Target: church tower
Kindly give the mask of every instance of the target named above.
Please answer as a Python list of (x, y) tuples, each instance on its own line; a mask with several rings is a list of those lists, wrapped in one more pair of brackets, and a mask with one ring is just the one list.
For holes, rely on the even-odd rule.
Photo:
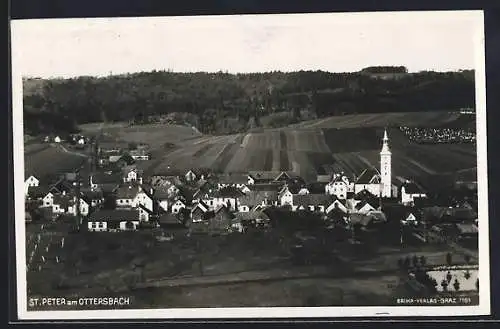
[(386, 129), (384, 133), (382, 149), (380, 153), (380, 166), (381, 180), (380, 189), (381, 197), (388, 198), (392, 197), (392, 184), (391, 161), (391, 152), (389, 148), (388, 141), (389, 141)]

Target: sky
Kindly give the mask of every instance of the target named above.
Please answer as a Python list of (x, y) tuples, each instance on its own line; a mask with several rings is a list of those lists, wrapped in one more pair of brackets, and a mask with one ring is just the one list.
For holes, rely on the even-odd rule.
[(273, 71), (322, 70), (332, 72), (353, 72), (368, 66), (389, 65), (406, 66), (411, 73), (424, 70), (449, 71), (474, 68), (476, 39), (483, 23), (482, 11), (450, 11), (446, 12), (404, 12), (255, 15), (169, 17), (18, 20), (11, 23), (13, 70), (25, 77), (51, 78), (56, 77), (99, 76), (157, 70), (169, 70), (177, 72), (220, 71), (235, 73)]

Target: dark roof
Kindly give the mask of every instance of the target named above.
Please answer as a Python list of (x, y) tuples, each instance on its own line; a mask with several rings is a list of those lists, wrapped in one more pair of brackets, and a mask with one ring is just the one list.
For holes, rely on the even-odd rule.
[(359, 192), (353, 195), (356, 200), (369, 200), (377, 198), (377, 196), (376, 196), (367, 190), (365, 189), (364, 189)]
[(293, 203), (296, 205), (308, 206), (311, 205), (317, 206), (321, 205), (326, 206), (330, 205), (333, 201), (334, 200), (331, 196), (324, 194), (313, 194), (297, 195), (297, 194), (293, 196)]
[(137, 195), (139, 191), (139, 187), (138, 186), (130, 185), (124, 185), (126, 186), (121, 186), (117, 189), (116, 194), (116, 198), (119, 199), (133, 199)]
[(155, 188), (153, 193), (153, 197), (159, 200), (165, 200), (170, 198), (170, 195), (168, 191), (169, 187), (159, 187)]
[(67, 208), (72, 200), (72, 197), (68, 195), (54, 195), (53, 198), (53, 204), (58, 205), (59, 205), (63, 208)]
[(405, 188), (405, 193), (410, 194), (420, 194), (424, 193), (423, 191), (416, 183), (412, 182), (407, 182), (403, 184), (400, 186)]
[(325, 188), (327, 184), (327, 182), (314, 182), (312, 183), (306, 185), (306, 186), (310, 193), (317, 194), (325, 193)]
[(372, 168), (369, 168), (364, 170), (356, 180), (356, 184), (378, 184), (380, 181), (380, 177), (376, 170)]
[(263, 184), (259, 183), (261, 184), (256, 184), (250, 185), (248, 186), (250, 190), (255, 191), (272, 191), (279, 192), (283, 186), (283, 184), (281, 183), (271, 183)]
[(221, 189), (213, 193), (213, 197), (224, 198), (239, 198), (245, 195), (242, 191), (235, 187), (229, 186)]
[(130, 209), (118, 209), (114, 210), (99, 210), (92, 213), (89, 217), (88, 222), (99, 222), (108, 221), (106, 222), (115, 221), (135, 221), (139, 220), (139, 211)]
[(107, 183), (103, 184), (100, 184), (99, 187), (102, 192), (107, 193), (111, 193), (116, 191), (119, 186), (119, 184), (115, 183)]
[(364, 206), (368, 204), (374, 208), (378, 208), (378, 204), (373, 202), (373, 201), (364, 200), (360, 202), (354, 207), (358, 210), (359, 210), (364, 207)]
[(276, 179), (281, 173), (280, 171), (251, 171), (247, 174), (250, 176), (256, 181), (272, 181)]
[(28, 189), (28, 196), (32, 198), (40, 198), (45, 196), (49, 192), (49, 188), (46, 186), (30, 186)]
[(122, 180), (122, 176), (118, 173), (109, 173), (97, 172), (99, 173), (94, 173), (92, 176), (92, 182), (95, 184), (115, 184), (113, 183), (119, 184)]
[(49, 190), (57, 193), (58, 192), (69, 192), (73, 190), (74, 189), (74, 185), (70, 182), (65, 179), (59, 179), (56, 183), (52, 184), (49, 188)]
[(278, 197), (278, 193), (275, 191), (249, 191), (243, 196), (239, 199), (239, 203), (242, 205), (254, 206), (262, 204), (262, 202), (266, 200), (266, 199), (270, 202), (276, 201)]

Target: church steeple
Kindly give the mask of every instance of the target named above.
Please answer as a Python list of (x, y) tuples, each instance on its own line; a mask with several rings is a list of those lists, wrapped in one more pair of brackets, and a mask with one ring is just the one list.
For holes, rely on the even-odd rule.
[(391, 154), (388, 143), (389, 141), (386, 128), (384, 130), (383, 144), (382, 147), (381, 154), (385, 153), (386, 154)]
[(392, 194), (392, 183), (391, 156), (391, 152), (389, 148), (389, 140), (386, 128), (384, 130), (383, 145), (380, 154), (380, 162), (381, 184), (381, 196), (383, 197), (390, 198)]

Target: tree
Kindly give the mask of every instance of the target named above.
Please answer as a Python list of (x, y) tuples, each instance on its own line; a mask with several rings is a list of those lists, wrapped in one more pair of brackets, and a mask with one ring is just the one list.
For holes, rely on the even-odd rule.
[(425, 266), (426, 264), (426, 257), (422, 255), (421, 257), (420, 255), (420, 262), (421, 266)]
[(418, 256), (414, 255), (412, 258), (412, 261), (413, 267), (418, 267), (419, 265), (419, 260)]
[(456, 291), (459, 291), (460, 287), (460, 283), (459, 283), (458, 279), (455, 279), (454, 283), (453, 285)]
[(447, 281), (443, 279), (441, 283), (441, 288), (442, 286), (443, 291), (447, 291), (448, 283)]
[(446, 260), (447, 264), (451, 266), (452, 264), (452, 255), (449, 251), (446, 255)]
[(467, 265), (468, 263), (469, 265), (471, 258), (472, 257), (468, 254), (465, 254), (464, 259)]

